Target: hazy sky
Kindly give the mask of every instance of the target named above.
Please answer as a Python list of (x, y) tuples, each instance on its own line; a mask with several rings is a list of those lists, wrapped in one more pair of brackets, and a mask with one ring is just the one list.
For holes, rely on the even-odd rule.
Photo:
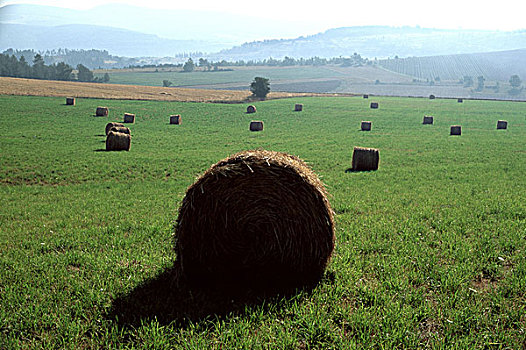
[(16, 3), (29, 3), (80, 9), (85, 9), (108, 3), (123, 3), (145, 7), (218, 11), (291, 21), (299, 20), (312, 22), (314, 28), (330, 28), (346, 26), (365, 25), (419, 26), (428, 28), (517, 30), (525, 28), (523, 0), (508, 0), (492, 1), (470, 0), (442, 0), (438, 1), (414, 0), (360, 0), (356, 1), (328, 0), (319, 1), (299, 0), (265, 0), (261, 1), (231, 0), (166, 1), (158, 0), (90, 0), (86, 1), (60, 0), (0, 0), (0, 5), (4, 5)]

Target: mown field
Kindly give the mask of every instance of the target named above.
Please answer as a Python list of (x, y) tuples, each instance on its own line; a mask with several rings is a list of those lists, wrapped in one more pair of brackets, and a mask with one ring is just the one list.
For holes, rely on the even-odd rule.
[[(526, 104), (522, 103), (391, 98), (375, 98), (381, 108), (371, 111), (368, 100), (356, 97), (287, 99), (257, 102), (257, 114), (245, 115), (246, 104), (227, 104), (79, 99), (75, 107), (64, 105), (64, 98), (1, 96), (0, 125), (0, 348), (110, 348), (253, 349), (442, 348), (517, 349), (526, 347), (526, 142)], [(326, 184), (335, 213), (337, 246), (325, 277), (314, 290), (247, 303), (237, 298), (215, 305), (198, 292), (181, 291), (169, 274), (176, 258), (173, 249), (173, 224), (186, 188), (213, 163), (237, 151), (257, 148), (288, 152), (305, 160)], [(136, 113), (131, 152), (104, 152), (104, 125), (109, 121), (120, 121), (125, 112)], [(374, 172), (349, 172), (353, 146), (380, 148), (380, 169)], [(250, 119), (264, 120), (266, 129), (259, 134), (247, 131)], [(110, 117), (93, 117), (96, 106), (109, 106)], [(168, 125), (169, 114), (182, 114), (183, 125)], [(449, 125), (462, 124), (462, 136), (449, 136)], [(371, 132), (360, 132), (360, 120), (371, 120)], [(422, 125), (423, 114), (435, 115), (435, 125)], [(496, 130), (497, 119), (508, 120), (509, 130)], [(304, 103), (304, 112), (293, 112), (294, 103)]]
[[(507, 99), (524, 100), (526, 96), (524, 92), (516, 95), (509, 95), (510, 87), (507, 80), (497, 81), (487, 78), (484, 91), (475, 91), (475, 87), (465, 88), (458, 80), (465, 75), (471, 75), (476, 82), (476, 77), (482, 73), (474, 74), (471, 65), (463, 64), (461, 59), (450, 61), (440, 56), (427, 58), (412, 58), (383, 60), (377, 65), (368, 65), (360, 67), (342, 67), (337, 65), (272, 67), (265, 66), (245, 67), (229, 67), (229, 71), (206, 72), (198, 68), (195, 72), (185, 73), (179, 68), (167, 68), (127, 69), (107, 71), (110, 77), (110, 84), (127, 84), (149, 86), (163, 86), (163, 80), (171, 81), (173, 87), (231, 90), (248, 90), (251, 81), (257, 76), (269, 78), (271, 86), (271, 91), (290, 92), (371, 94), (387, 96), (409, 96), (426, 97), (431, 94), (449, 98), (458, 97), (484, 99)], [(97, 76), (102, 77), (106, 70), (96, 71)], [(446, 74), (447, 70), (455, 71), (457, 75)], [(430, 82), (439, 76), (442, 80)], [(449, 66), (447, 62), (454, 63)]]

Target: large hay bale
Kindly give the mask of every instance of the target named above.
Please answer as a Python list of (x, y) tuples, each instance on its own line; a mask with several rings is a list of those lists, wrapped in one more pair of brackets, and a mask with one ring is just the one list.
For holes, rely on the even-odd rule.
[(507, 126), (508, 122), (504, 120), (498, 120), (497, 125), (497, 129), (507, 129)]
[(368, 99), (369, 97), (369, 95), (368, 94), (364, 94), (363, 97), (364, 99)]
[(176, 224), (175, 248), (183, 276), (193, 283), (215, 286), (267, 289), (281, 291), (304, 286), (311, 286), (319, 281), (330, 258), (334, 247), (334, 224), (333, 215), (324, 186), (313, 171), (299, 158), (283, 153), (260, 150), (242, 152), (220, 161), (209, 169), (188, 188), (180, 208)]
[(123, 133), (115, 132), (110, 130), (107, 136), (106, 141), (106, 151), (118, 151), (122, 150), (129, 151), (131, 146), (131, 135)]
[(123, 122), (126, 123), (134, 123), (135, 121), (135, 114), (126, 113), (124, 114), (124, 118)]
[(107, 124), (105, 128), (105, 135), (108, 135), (109, 131), (114, 127), (123, 127), (124, 125), (120, 123), (115, 122), (111, 122)]
[(253, 105), (249, 105), (247, 108), (247, 113), (255, 113), (256, 111), (256, 107)]
[(463, 99), (462, 98), (458, 98), (457, 101), (459, 103), (463, 103)]
[(434, 120), (434, 117), (433, 116), (429, 116), (425, 115), (423, 118), (423, 124), (433, 124)]
[(75, 98), (66, 98), (66, 105), (75, 105)]
[(109, 111), (108, 107), (100, 107), (100, 106), (96, 108), (96, 116), (108, 116), (109, 112)]
[(376, 102), (371, 102), (370, 107), (372, 109), (377, 109), (379, 108), (379, 104)]
[(131, 132), (129, 128), (124, 126), (113, 126), (110, 130), (110, 131), (122, 133), (129, 134), (131, 135)]
[(303, 104), (295, 104), (295, 108), (294, 111), (302, 111), (303, 109)]
[(171, 115), (170, 118), (170, 124), (180, 125), (182, 123), (182, 119), (180, 115)]
[(459, 125), (453, 125), (452, 127), (451, 125), (450, 131), (450, 135), (461, 135), (461, 126)]
[(263, 121), (251, 121), (250, 124), (250, 128), (249, 126), (250, 131), (262, 131), (264, 127)]
[(379, 150), (372, 148), (354, 147), (352, 159), (352, 171), (364, 171), (377, 170), (379, 163)]
[(364, 131), (371, 131), (372, 123), (371, 121), (362, 121), (361, 124), (361, 130)]
[(429, 94), (429, 99), (435, 99), (436, 98), (435, 95), (431, 94), (430, 96)]

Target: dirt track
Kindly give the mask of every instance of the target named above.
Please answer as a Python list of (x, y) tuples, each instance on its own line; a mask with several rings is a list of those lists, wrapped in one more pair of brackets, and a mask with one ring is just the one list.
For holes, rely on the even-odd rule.
[[(245, 102), (249, 101), (251, 95), (249, 91), (218, 90), (212, 90), (181, 88), (175, 88), (129, 85), (108, 84), (42, 80), (0, 77), (0, 94), (9, 95), (36, 96), (71, 97), (84, 98), (117, 99), (122, 100), (148, 100), (171, 101), (194, 102), (219, 102), (228, 103)], [(267, 98), (271, 99), (295, 97), (316, 96), (330, 96), (325, 94), (271, 92)]]

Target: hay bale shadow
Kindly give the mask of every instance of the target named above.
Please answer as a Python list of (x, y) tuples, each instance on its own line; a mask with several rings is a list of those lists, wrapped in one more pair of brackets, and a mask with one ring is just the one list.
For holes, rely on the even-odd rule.
[(99, 134), (95, 135), (95, 137), (106, 137), (106, 135), (104, 134)]
[[(211, 318), (222, 318), (232, 313), (243, 315), (246, 311), (248, 306), (261, 306), (279, 308), (288, 300), (295, 298), (300, 298), (310, 294), (313, 288), (298, 289), (280, 294), (267, 291), (244, 289), (238, 285), (229, 287), (224, 286), (220, 288), (215, 287), (196, 286), (190, 283), (184, 278), (180, 268), (176, 264), (155, 277), (145, 281), (127, 294), (121, 295), (114, 300), (106, 318), (124, 327), (136, 327), (148, 320), (155, 320), (164, 326), (170, 324), (182, 328), (193, 322)], [(334, 274), (327, 274), (326, 280), (334, 282)]]
[(93, 151), (95, 152), (106, 152), (106, 151), (105, 147), (104, 149), (97, 149)]
[(372, 172), (376, 170), (356, 170), (352, 168), (347, 168), (345, 171), (345, 173), (355, 173), (368, 172)]

